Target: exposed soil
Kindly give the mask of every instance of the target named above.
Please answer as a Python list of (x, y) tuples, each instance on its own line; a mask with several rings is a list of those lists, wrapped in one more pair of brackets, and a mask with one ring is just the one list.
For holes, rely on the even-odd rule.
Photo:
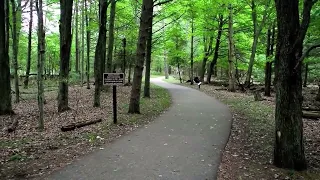
[[(93, 88), (89, 90), (84, 87), (75, 86), (69, 88), (69, 105), (71, 110), (61, 113), (57, 113), (57, 90), (51, 91), (45, 93), (45, 97), (47, 104), (45, 104), (45, 129), (42, 133), (37, 130), (38, 109), (37, 104), (36, 97), (32, 89), (22, 95), (23, 100), (18, 104), (13, 105), (16, 115), (10, 116), (0, 116), (0, 179), (26, 179), (39, 178), (53, 171), (63, 167), (79, 157), (95, 150), (99, 150), (103, 144), (110, 142), (119, 137), (143, 125), (148, 123), (167, 108), (170, 106), (170, 97), (167, 91), (158, 87), (152, 87), (151, 92), (152, 98), (148, 99), (141, 98), (141, 110), (142, 114), (136, 115), (129, 115), (127, 112), (131, 87), (118, 87), (118, 125), (112, 123), (112, 92), (103, 92), (101, 98), (101, 108), (93, 108)], [(60, 129), (62, 125), (66, 125), (77, 122), (96, 120), (102, 118), (102, 122), (77, 129), (73, 131), (63, 132)], [(9, 134), (5, 132), (5, 128), (9, 126), (17, 118), (19, 123), (15, 132)]]
[[(209, 85), (202, 85), (200, 90), (207, 94), (215, 97), (224, 103), (228, 104), (233, 113), (233, 122), (231, 134), (229, 141), (224, 151), (218, 177), (219, 180), (229, 180), (242, 179), (247, 180), (266, 179), (320, 179), (320, 149), (318, 145), (320, 141), (320, 121), (316, 121), (308, 119), (303, 119), (304, 123), (305, 150), (309, 168), (307, 171), (299, 172), (288, 170), (279, 169), (273, 165), (274, 112), (275, 104), (274, 94), (269, 98), (264, 97), (264, 101), (254, 101), (253, 95), (250, 91), (245, 93), (239, 92), (232, 93), (227, 91), (220, 87)], [(316, 88), (304, 88), (304, 106), (319, 107), (319, 102), (315, 101)], [(197, 85), (191, 86), (187, 83), (182, 85), (198, 89)]]

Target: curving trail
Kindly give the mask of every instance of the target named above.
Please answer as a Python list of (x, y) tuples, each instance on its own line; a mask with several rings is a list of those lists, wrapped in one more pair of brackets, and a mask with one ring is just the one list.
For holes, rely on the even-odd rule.
[(197, 180), (216, 179), (217, 172), (223, 150), (228, 140), (230, 132), (232, 120), (232, 116), (227, 106), (226, 106), (215, 99), (197, 90), (164, 82), (159, 78), (153, 78), (151, 83), (167, 88), (172, 96), (173, 103), (170, 109), (144, 128), (141, 128), (109, 144), (102, 150), (97, 151), (73, 163), (61, 170), (53, 173), (46, 179), (67, 180), (141, 180)]

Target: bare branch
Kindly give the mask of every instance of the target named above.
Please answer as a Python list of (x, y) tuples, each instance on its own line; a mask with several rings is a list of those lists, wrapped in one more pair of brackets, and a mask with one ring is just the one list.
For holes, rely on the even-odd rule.
[(300, 63), (304, 62), (303, 61), (309, 54), (313, 49), (318, 48), (320, 47), (320, 43), (313, 45), (307, 49), (307, 50), (300, 58), (294, 69), (295, 70), (296, 70)]

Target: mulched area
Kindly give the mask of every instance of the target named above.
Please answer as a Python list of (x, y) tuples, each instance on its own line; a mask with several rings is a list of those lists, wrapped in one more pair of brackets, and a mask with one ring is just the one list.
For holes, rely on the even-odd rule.
[[(170, 106), (170, 97), (167, 91), (158, 87), (152, 86), (151, 91), (152, 98), (148, 99), (142, 98), (141, 109), (142, 114), (128, 115), (128, 109), (131, 87), (119, 87), (117, 92), (118, 94), (118, 125), (112, 124), (112, 92), (103, 92), (101, 95), (101, 108), (93, 108), (93, 99), (94, 87), (88, 90), (86, 87), (74, 86), (69, 88), (69, 105), (71, 110), (61, 113), (57, 113), (57, 90), (51, 91), (45, 93), (46, 104), (45, 105), (45, 129), (42, 133), (37, 130), (38, 118), (38, 108), (35, 94), (30, 97), (33, 92), (22, 94), (22, 102), (13, 105), (16, 115), (10, 116), (0, 116), (0, 157), (0, 179), (25, 179), (40, 178), (55, 170), (63, 167), (78, 158), (95, 150), (99, 150), (103, 144), (110, 142), (121, 136), (142, 126), (148, 123)], [(63, 132), (60, 129), (62, 125), (85, 121), (97, 120), (102, 118), (102, 122), (77, 129), (73, 131)], [(10, 134), (6, 133), (4, 129), (10, 125), (17, 118), (19, 123), (15, 132)]]

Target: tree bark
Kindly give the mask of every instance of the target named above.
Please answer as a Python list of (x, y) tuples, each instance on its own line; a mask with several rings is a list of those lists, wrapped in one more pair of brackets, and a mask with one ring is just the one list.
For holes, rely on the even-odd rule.
[(62, 112), (70, 109), (68, 106), (68, 84), (69, 72), (70, 56), (70, 52), (72, 40), (71, 30), (72, 14), (73, 0), (60, 0), (60, 27), (59, 25), (60, 33), (60, 76), (59, 74), (60, 80), (59, 84), (58, 103), (58, 112)]
[(271, 39), (272, 33), (270, 27), (267, 32), (267, 38), (266, 59), (267, 61), (265, 67), (265, 90), (264, 95), (267, 96), (271, 96), (271, 87), (272, 69), (272, 62), (270, 61), (271, 51)]
[(152, 32), (153, 16), (149, 19), (148, 26), (148, 35), (147, 39), (146, 54), (146, 63), (145, 78), (144, 93), (144, 97), (146, 97), (150, 98), (150, 80), (151, 62), (152, 44)]
[(81, 21), (82, 19), (81, 26), (81, 87), (83, 86), (84, 82), (84, 75), (85, 69), (84, 71), (85, 57), (85, 32), (84, 28), (85, 24), (85, 17), (84, 13), (85, 5), (85, 0), (82, 0), (81, 11)]
[(44, 96), (43, 77), (43, 72), (45, 57), (45, 35), (43, 23), (43, 15), (42, 0), (39, 0), (35, 3), (37, 3), (38, 26), (38, 62), (37, 66), (38, 70), (37, 78), (38, 84), (38, 100), (39, 116), (38, 127), (41, 132), (44, 128)]
[(129, 107), (129, 111), (128, 112), (132, 114), (136, 113), (139, 114), (140, 112), (140, 95), (141, 89), (142, 75), (144, 63), (144, 60), (146, 52), (146, 45), (148, 34), (148, 30), (150, 18), (152, 18), (153, 12), (153, 0), (143, 0), (141, 16), (140, 20), (139, 37), (137, 45), (136, 58), (136, 62), (135, 66), (133, 82)]
[(276, 52), (275, 65), (276, 86), (275, 84), (276, 96), (275, 123), (274, 164), (278, 167), (299, 170), (303, 170), (307, 168), (304, 146), (303, 133), (302, 110), (302, 87), (301, 64), (299, 64), (299, 60), (302, 55), (303, 41), (310, 22), (310, 12), (315, 1), (311, 0), (305, 0), (301, 25), (299, 21), (299, 0), (283, 0), (279, 1), (276, 1), (277, 21), (278, 31)]
[[(13, 42), (12, 46), (13, 58), (14, 76), (15, 97), (15, 103), (19, 103), (20, 100), (19, 99), (20, 94), (19, 91), (19, 86), (18, 67), (18, 49), (19, 47), (18, 48), (19, 39), (18, 41), (19, 36), (20, 32), (19, 34), (20, 29), (18, 26), (18, 19), (17, 15), (20, 10), (18, 10), (22, 7), (18, 5), (18, 7), (17, 8), (15, 0), (11, 0), (12, 14), (12, 21), (13, 25), (12, 34), (12, 42)], [(18, 1), (20, 4), (21, 5), (21, 1)]]
[(204, 40), (205, 38), (204, 47), (205, 45), (204, 49), (205, 53), (204, 51), (204, 57), (202, 63), (201, 69), (200, 80), (202, 82), (204, 82), (204, 78), (206, 69), (207, 62), (209, 57), (212, 53), (212, 47), (213, 41), (213, 37), (211, 37), (209, 38), (209, 42), (206, 41), (208, 41), (205, 36)]
[[(88, 14), (87, 7), (88, 9), (87, 0), (85, 0), (85, 6), (86, 22), (86, 32), (87, 36), (86, 34), (87, 44), (86, 42), (87, 48), (87, 52), (86, 50), (87, 56), (86, 68), (87, 84), (87, 89), (90, 89), (90, 44), (91, 32), (89, 26), (89, 24), (91, 20), (90, 16)], [(91, 6), (89, 7), (90, 11), (89, 9), (89, 13), (91, 16)]]
[(229, 55), (228, 66), (229, 64), (229, 69), (228, 73), (229, 77), (229, 91), (234, 92), (235, 90), (235, 68), (234, 70), (235, 54), (234, 44), (233, 35), (234, 32), (233, 27), (233, 8), (231, 4), (229, 4), (229, 19), (228, 28), (229, 26), (228, 39)]
[(320, 81), (318, 87), (318, 92), (316, 97), (316, 101), (320, 101)]
[(216, 73), (216, 69), (215, 72), (214, 69), (216, 66), (217, 60), (218, 60), (220, 44), (221, 40), (222, 32), (223, 31), (222, 29), (224, 24), (223, 20), (223, 16), (221, 13), (219, 16), (218, 34), (217, 35), (215, 47), (214, 54), (213, 58), (208, 69), (207, 79), (207, 83), (210, 84), (211, 82), (211, 77), (213, 73), (214, 72)]
[(307, 87), (308, 73), (308, 63), (306, 63), (304, 64), (305, 68), (304, 75), (304, 80), (303, 87)]
[(111, 0), (110, 18), (109, 23), (109, 28), (108, 33), (109, 31), (108, 42), (108, 52), (107, 61), (106, 72), (110, 73), (113, 72), (112, 67), (113, 56), (114, 44), (114, 28), (115, 16), (116, 4), (116, 0)]
[(191, 80), (190, 84), (193, 85), (193, 81), (194, 77), (193, 79), (194, 69), (193, 71), (194, 61), (193, 63), (194, 59), (193, 60), (194, 56), (194, 33), (193, 35), (194, 31), (194, 19), (195, 18), (191, 17), (191, 47), (190, 58), (191, 62), (190, 67), (190, 80)]
[(105, 68), (104, 67), (106, 55), (106, 14), (108, 6), (108, 3), (104, 0), (100, 0), (99, 3), (99, 8), (100, 14), (99, 12), (100, 17), (99, 24), (99, 34), (97, 44), (95, 51), (94, 71), (95, 77), (95, 84), (94, 103), (93, 107), (100, 107), (100, 98), (102, 86), (103, 85), (102, 78), (103, 72)]
[[(10, 75), (10, 68), (9, 63), (8, 48), (7, 44), (6, 27), (7, 27), (6, 22), (5, 7), (5, 3), (4, 1), (0, 1), (0, 43), (1, 41), (0, 45), (0, 88), (0, 115), (11, 114), (13, 113), (12, 109), (11, 98), (11, 94)], [(6, 9), (8, 9), (8, 4), (6, 4)]]
[(32, 34), (33, 18), (33, 0), (30, 0), (30, 16), (29, 27), (28, 42), (27, 59), (26, 72), (26, 76), (24, 82), (24, 87), (27, 88), (28, 88), (29, 81), (29, 77), (31, 64), (31, 56), (32, 48), (31, 50), (32, 46), (31, 48), (32, 42)]
[(75, 41), (76, 51), (76, 56), (75, 69), (76, 73), (77, 73), (81, 72), (79, 70), (80, 59), (79, 44), (79, 19), (78, 14), (79, 10), (78, 5), (79, 7), (79, 0), (75, 0), (75, 37), (76, 43)]
[(265, 6), (263, 17), (261, 24), (258, 25), (257, 18), (257, 11), (256, 7), (255, 0), (251, 0), (252, 16), (253, 25), (254, 29), (253, 32), (254, 32), (252, 48), (251, 53), (250, 60), (246, 77), (245, 84), (246, 87), (250, 87), (250, 82), (253, 68), (254, 64), (255, 56), (257, 48), (258, 43), (258, 39), (262, 30), (262, 29), (264, 26), (266, 19), (268, 8), (271, 0), (268, 0), (267, 4)]

